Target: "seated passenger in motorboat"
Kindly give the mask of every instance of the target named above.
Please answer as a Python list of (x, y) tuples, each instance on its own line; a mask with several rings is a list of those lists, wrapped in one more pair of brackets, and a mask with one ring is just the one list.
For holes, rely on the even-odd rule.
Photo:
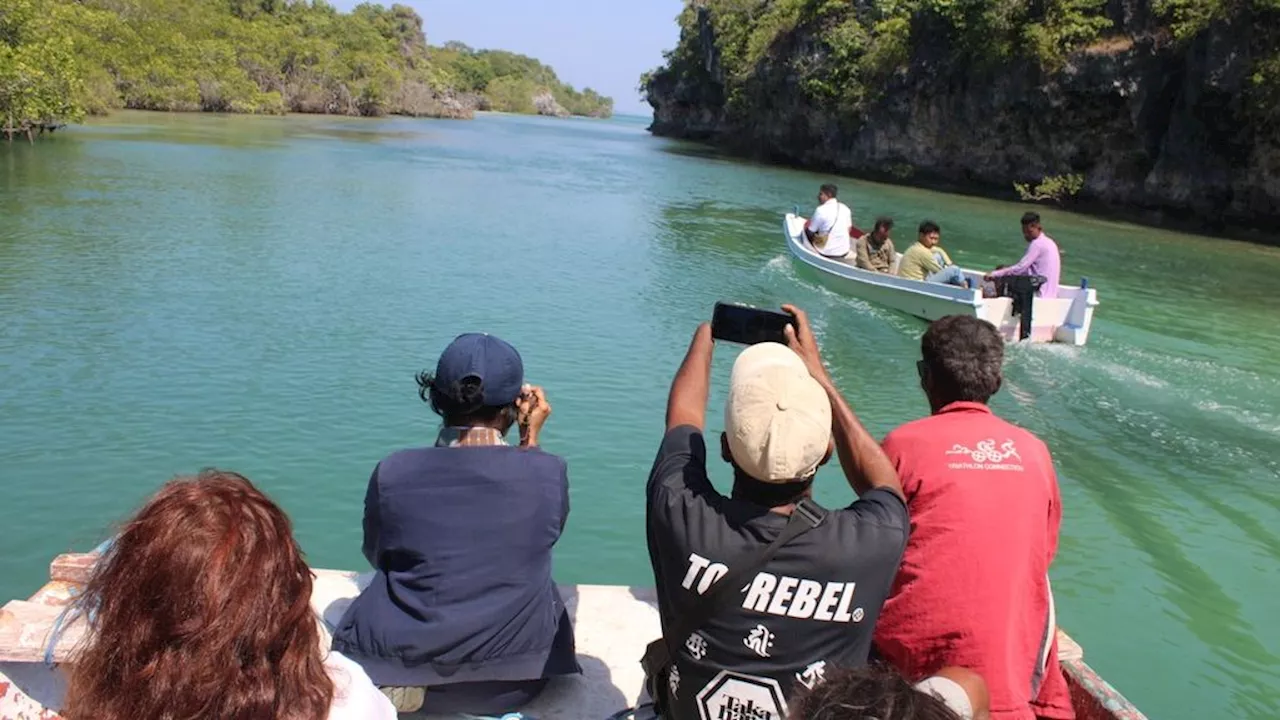
[(882, 216), (876, 219), (874, 228), (871, 233), (856, 241), (856, 266), (861, 269), (882, 273), (891, 273), (896, 255), (895, 247), (890, 236), (894, 223), (892, 218)]
[(908, 279), (950, 284), (967, 288), (968, 283), (961, 269), (953, 263), (944, 249), (940, 247), (940, 226), (932, 220), (926, 220), (920, 224), (918, 232), (918, 241), (904, 252), (898, 270), (899, 276)]
[(851, 261), (851, 229), (853, 224), (852, 211), (847, 205), (838, 201), (837, 197), (838, 189), (834, 184), (823, 184), (818, 194), (819, 205), (805, 226), (804, 234), (816, 252), (829, 259), (841, 261)]
[(1028, 245), (1023, 257), (1018, 263), (1009, 267), (1000, 267), (985, 276), (985, 280), (996, 280), (1016, 276), (1044, 277), (1044, 282), (1039, 287), (1037, 295), (1042, 298), (1053, 299), (1058, 296), (1061, 264), (1060, 254), (1056, 242), (1042, 231), (1040, 214), (1028, 211), (1021, 219), (1022, 234)]

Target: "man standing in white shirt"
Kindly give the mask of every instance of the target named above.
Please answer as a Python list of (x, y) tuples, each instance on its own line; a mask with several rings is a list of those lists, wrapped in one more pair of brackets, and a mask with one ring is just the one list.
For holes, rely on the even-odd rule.
[(853, 223), (852, 212), (849, 207), (837, 200), (837, 187), (832, 184), (823, 184), (818, 195), (819, 204), (805, 228), (805, 236), (819, 254), (830, 259), (843, 261), (848, 256), (852, 262), (852, 251), (850, 231)]

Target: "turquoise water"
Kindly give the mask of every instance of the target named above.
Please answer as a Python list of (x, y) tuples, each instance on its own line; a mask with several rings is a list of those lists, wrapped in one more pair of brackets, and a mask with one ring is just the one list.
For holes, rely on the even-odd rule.
[[(573, 511), (556, 560), (561, 582), (650, 584), (642, 527), (644, 480), (659, 438), (666, 390), (691, 333), (719, 298), (769, 305), (795, 301), (812, 313), (836, 378), (877, 435), (927, 412), (914, 380), (921, 322), (822, 290), (795, 271), (781, 244), (779, 212), (810, 201), (825, 176), (726, 161), (693, 146), (649, 137), (640, 123), (487, 116), (472, 122), (124, 115), (29, 146), (0, 147), (0, 503), (0, 598), (24, 596), (39, 586), (55, 553), (90, 548), (164, 479), (214, 464), (255, 478), (290, 511), (313, 565), (360, 569), (362, 495), (372, 465), (388, 451), (432, 440), (436, 420), (417, 398), (413, 378), (460, 331), (487, 330), (515, 343), (554, 406), (544, 445), (569, 458)], [(1280, 717), (1280, 625), (1273, 619), (1280, 583), (1280, 251), (1045, 211), (1045, 225), (1063, 247), (1068, 277), (1088, 276), (1103, 300), (1088, 348), (1012, 347), (997, 411), (1041, 434), (1056, 455), (1065, 503), (1063, 538), (1053, 577), (1063, 626), (1085, 646), (1087, 660), (1155, 719)], [(1024, 246), (1017, 224), (1022, 206), (845, 180), (841, 192), (860, 216), (888, 212), (900, 218), (899, 245), (911, 241), (910, 227), (928, 215), (942, 222), (945, 246), (962, 265), (989, 266), (1016, 258)], [(820, 498), (831, 504), (851, 497), (837, 471), (820, 475)], [(721, 404), (732, 350), (720, 349), (712, 404)]]

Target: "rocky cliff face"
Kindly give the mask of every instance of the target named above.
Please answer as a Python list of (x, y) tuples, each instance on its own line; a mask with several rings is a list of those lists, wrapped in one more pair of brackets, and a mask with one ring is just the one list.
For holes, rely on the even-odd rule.
[(538, 114), (544, 116), (558, 117), (563, 118), (570, 117), (571, 113), (560, 104), (549, 90), (542, 90), (532, 98), (533, 104)]
[(1177, 43), (1153, 19), (1150, 0), (1112, 0), (1107, 10), (1114, 28), (1104, 39), (1071, 54), (1061, 68), (1048, 74), (1036, 62), (1020, 61), (995, 67), (963, 66), (939, 58), (940, 48), (913, 47), (910, 65), (895, 75), (875, 101), (858, 114), (846, 114), (810, 99), (796, 66), (829, 52), (819, 30), (801, 27), (776, 41), (749, 81), (750, 114), (735, 112), (728, 101), (712, 23), (705, 10), (698, 13), (696, 37), (687, 29), (682, 44), (695, 50), (699, 62), (656, 72), (646, 88), (656, 116), (651, 131), (660, 135), (707, 141), (739, 154), (814, 168), (909, 183), (942, 184), (1009, 194), (1013, 182), (1034, 182), (1051, 175), (1082, 173), (1086, 179), (1080, 200), (1147, 214), (1151, 220), (1189, 221), (1211, 230), (1231, 226), (1280, 231), (1280, 143), (1275, 124), (1253, 110), (1255, 54), (1274, 49), (1275, 34), (1252, 17), (1216, 23), (1186, 42)]

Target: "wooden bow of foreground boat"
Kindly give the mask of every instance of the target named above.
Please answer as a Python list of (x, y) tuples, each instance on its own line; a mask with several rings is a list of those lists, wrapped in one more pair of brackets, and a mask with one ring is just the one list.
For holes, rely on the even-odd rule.
[[(643, 679), (638, 660), (648, 642), (661, 634), (655, 595), (651, 589), (580, 585), (560, 588), (576, 628), (578, 656), (585, 672), (582, 676), (558, 679), (526, 709), (526, 715), (541, 720), (602, 720), (636, 703)], [(84, 621), (63, 612), (88, 577), (97, 556), (93, 554), (60, 555), (51, 565), (50, 582), (28, 600), (10, 602), (0, 610), (0, 720), (57, 720), (64, 688), (63, 679), (56, 665), (68, 661), (76, 642), (84, 636)], [(1143, 715), (1084, 663), (1082, 649), (1059, 630), (1059, 655), (1069, 683), (1078, 720), (1146, 720)], [(373, 575), (317, 569), (311, 605), (326, 629), (333, 627), (347, 607)]]
[[(850, 264), (820, 256), (805, 239), (803, 232), (805, 220), (793, 214), (787, 214), (782, 225), (788, 248), (799, 264), (824, 286), (836, 292), (861, 299), (931, 321), (948, 315), (961, 314), (973, 315), (994, 324), (1009, 342), (1020, 339), (1021, 318), (1013, 314), (1013, 300), (1007, 297), (984, 298), (981, 290), (907, 279), (892, 275), (859, 269)], [(1087, 287), (1071, 288), (1063, 286), (1057, 299), (1036, 298), (1033, 303), (1031, 331), (1027, 341), (1040, 343), (1053, 342), (1084, 346), (1088, 337), (1097, 301), (1096, 290)], [(975, 288), (981, 288), (983, 273), (964, 269), (965, 277), (973, 279)]]

